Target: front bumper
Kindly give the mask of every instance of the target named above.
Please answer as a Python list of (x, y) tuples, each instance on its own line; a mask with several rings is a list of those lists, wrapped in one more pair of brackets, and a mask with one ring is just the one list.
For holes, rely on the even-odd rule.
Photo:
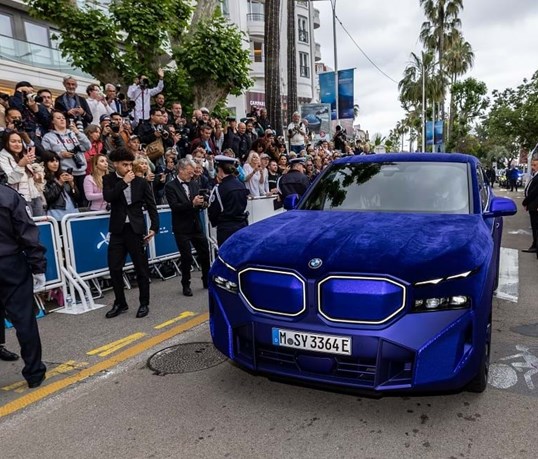
[[(404, 313), (386, 326), (359, 326), (330, 323), (321, 316), (315, 308), (305, 311), (307, 318), (277, 317), (253, 311), (247, 307), (240, 295), (229, 293), (210, 284), (209, 298), (211, 334), (215, 345), (221, 352), (240, 365), (254, 372), (311, 383), (381, 392), (394, 391), (412, 391), (451, 390), (463, 388), (477, 372), (480, 356), (474, 349), (484, 349), (477, 341), (476, 329), (481, 328), (472, 309), (408, 314)], [(348, 336), (352, 338), (351, 355), (347, 356), (293, 349), (272, 345), (272, 330), (276, 327), (304, 332)]]

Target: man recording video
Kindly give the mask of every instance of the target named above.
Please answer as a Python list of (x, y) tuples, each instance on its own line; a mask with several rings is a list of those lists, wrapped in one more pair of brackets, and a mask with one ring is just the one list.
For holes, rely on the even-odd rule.
[(159, 78), (157, 86), (150, 89), (150, 83), (149, 78), (145, 75), (141, 75), (135, 78), (133, 85), (129, 86), (127, 93), (127, 96), (135, 103), (134, 112), (134, 124), (136, 125), (143, 121), (148, 120), (150, 116), (151, 98), (152, 97), (162, 92), (164, 88), (164, 81), (163, 83), (164, 73), (163, 69), (159, 68), (157, 73)]
[(304, 124), (301, 120), (299, 112), (294, 112), (292, 116), (292, 122), (288, 126), (288, 139), (290, 143), (290, 150), (298, 154), (305, 149), (305, 137), (307, 133), (306, 128)]

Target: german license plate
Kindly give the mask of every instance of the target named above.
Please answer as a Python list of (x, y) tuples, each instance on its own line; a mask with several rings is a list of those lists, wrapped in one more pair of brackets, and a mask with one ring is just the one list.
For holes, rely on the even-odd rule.
[(272, 328), (272, 345), (318, 352), (345, 355), (351, 355), (351, 337), (319, 334), (301, 332), (277, 328)]

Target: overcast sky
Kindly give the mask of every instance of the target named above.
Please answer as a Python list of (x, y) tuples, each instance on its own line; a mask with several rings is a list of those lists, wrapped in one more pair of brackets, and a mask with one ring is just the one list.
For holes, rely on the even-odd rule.
[[(464, 9), (461, 15), (463, 36), (472, 46), (475, 56), (474, 68), (466, 75), (485, 82), (490, 92), (494, 89), (503, 90), (508, 87), (515, 87), (522, 83), (523, 78), (530, 78), (538, 68), (538, 0), (464, 0)], [(401, 79), (404, 70), (410, 59), (410, 52), (420, 53), (423, 47), (418, 38), (424, 15), (418, 0), (336, 0), (336, 15), (353, 38), (364, 51), (384, 72), (397, 81)], [(369, 130), (370, 137), (379, 132), (386, 135), (404, 115), (399, 103), (397, 84), (388, 79), (370, 64), (337, 22), (338, 69), (355, 68), (355, 102), (360, 105), (360, 127)], [(333, 69), (332, 11), (329, 0), (316, 1), (315, 5), (320, 11), (321, 27), (315, 31), (315, 40), (321, 44), (322, 60)]]

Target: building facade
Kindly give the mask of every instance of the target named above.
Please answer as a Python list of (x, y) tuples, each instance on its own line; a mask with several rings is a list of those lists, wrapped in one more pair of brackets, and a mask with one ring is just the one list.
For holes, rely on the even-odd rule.
[[(79, 82), (79, 91), (83, 91), (88, 84), (96, 82), (92, 76), (72, 67), (66, 58), (62, 57), (54, 37), (57, 32), (52, 24), (29, 17), (26, 6), (22, 0), (1, 0), (0, 5), (0, 92), (11, 94), (18, 81), (29, 81), (36, 89), (48, 87), (56, 96), (64, 91), (62, 80), (65, 75), (73, 75)], [(223, 14), (246, 35), (245, 48), (249, 49), (252, 62), (250, 75), (255, 84), (240, 97), (230, 97), (228, 103), (230, 110), (240, 117), (250, 111), (251, 105), (265, 106), (264, 27), (264, 0), (221, 0)], [(317, 102), (319, 97), (316, 68), (316, 63), (321, 60), (320, 45), (315, 42), (314, 32), (320, 25), (319, 11), (309, 1), (296, 1), (296, 31), (297, 89), (299, 104)], [(281, 54), (280, 58), (281, 78), (281, 91), (284, 108), (286, 104), (287, 84), (287, 35), (286, 31), (287, 11), (287, 0), (281, 0)], [(91, 0), (92, 7), (105, 9), (110, 0)], [(84, 0), (76, 0), (80, 6), (88, 2)]]

